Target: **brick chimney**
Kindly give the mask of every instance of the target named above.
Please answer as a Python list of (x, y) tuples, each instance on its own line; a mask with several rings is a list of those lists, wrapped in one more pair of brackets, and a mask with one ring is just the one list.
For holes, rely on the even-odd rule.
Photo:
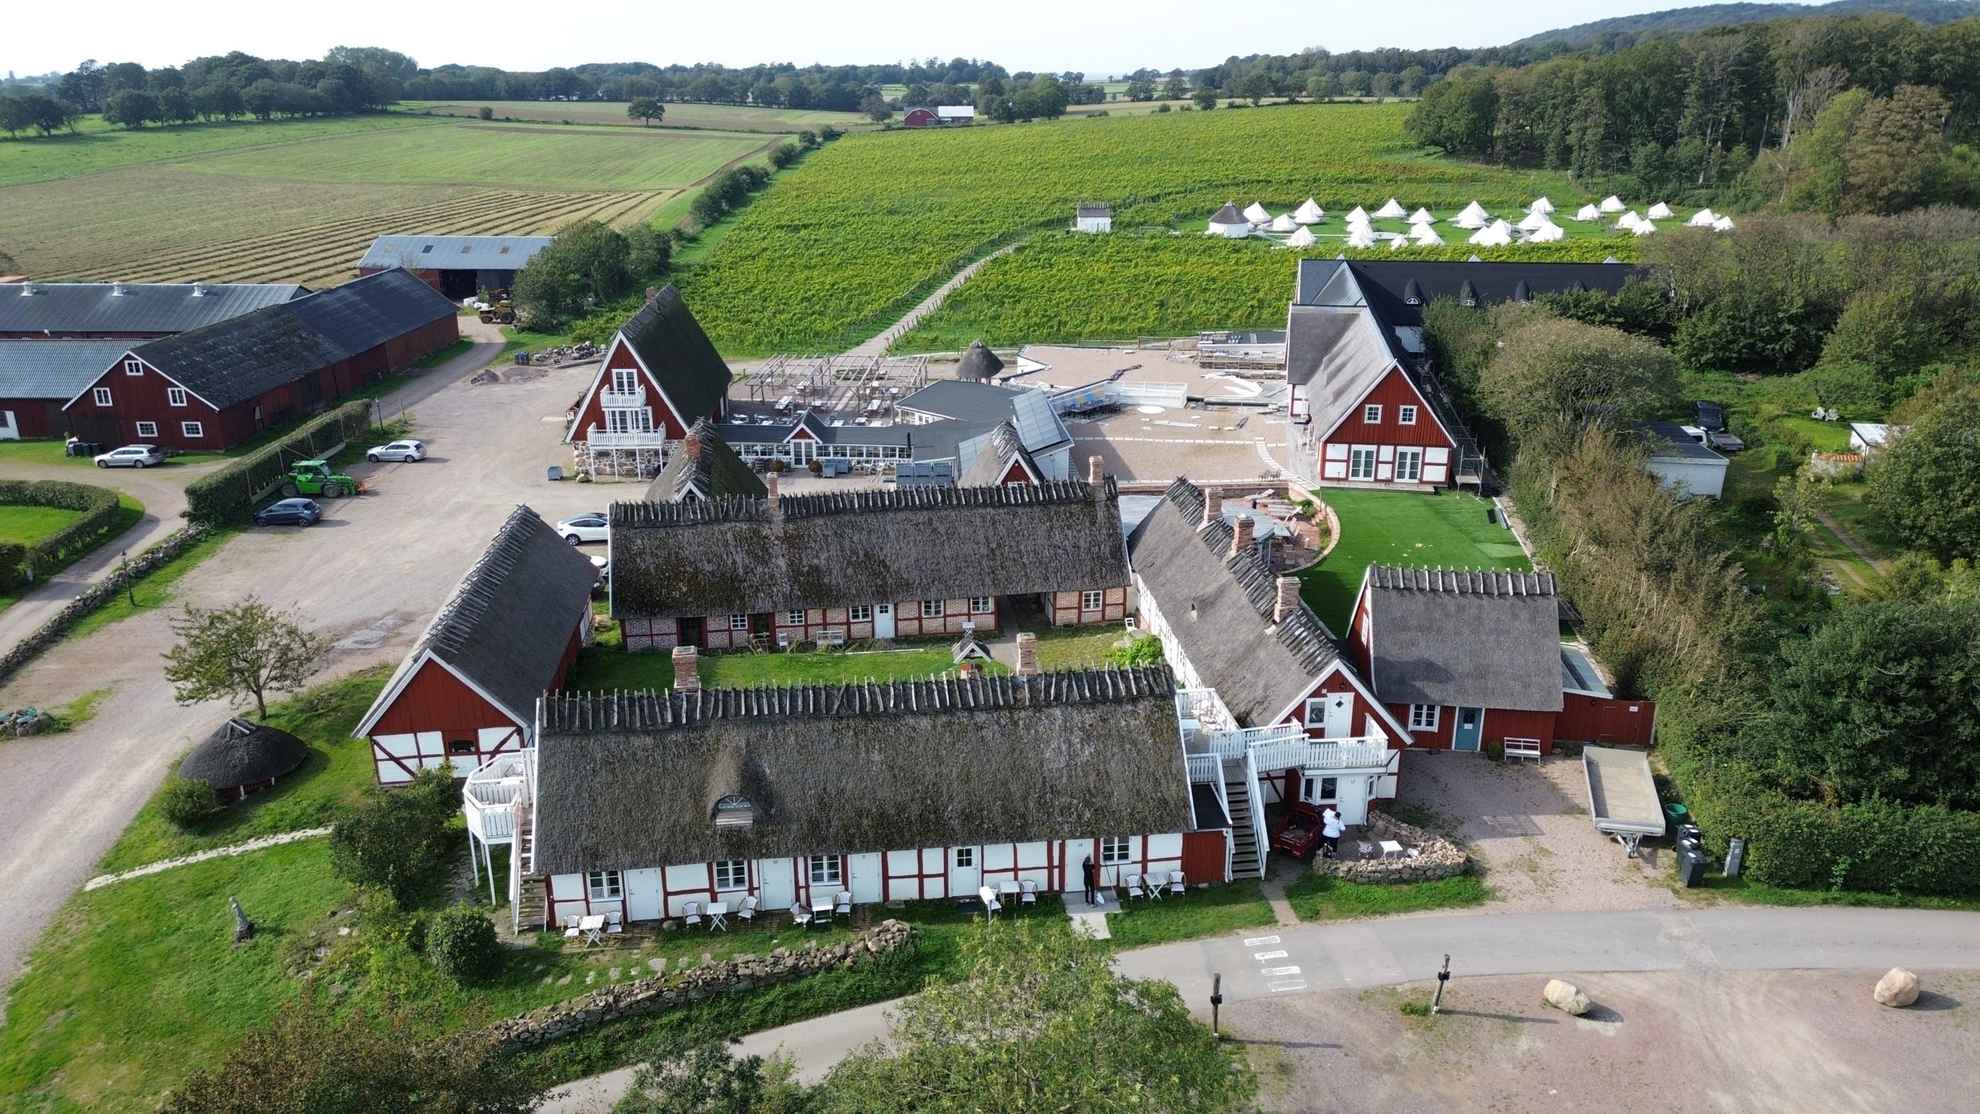
[(1253, 520), (1248, 513), (1240, 513), (1233, 526), (1233, 532), (1229, 557), (1236, 557), (1253, 552), (1255, 548)]
[(1215, 488), (1204, 486), (1201, 491), (1204, 502), (1202, 515), (1198, 527), (1199, 531), (1206, 529), (1218, 521), (1221, 514), (1221, 497)]
[(1300, 608), (1300, 581), (1294, 576), (1279, 576), (1275, 582), (1276, 592), (1272, 620), (1276, 624), (1284, 621)]
[(1036, 636), (1030, 632), (1021, 632), (1016, 635), (1017, 665), (1017, 675), (1021, 677), (1036, 677), (1040, 671), (1037, 661)]
[(698, 650), (692, 646), (675, 646), (671, 652), (672, 662), (674, 669), (674, 690), (686, 693), (700, 691), (701, 685), (698, 675)]

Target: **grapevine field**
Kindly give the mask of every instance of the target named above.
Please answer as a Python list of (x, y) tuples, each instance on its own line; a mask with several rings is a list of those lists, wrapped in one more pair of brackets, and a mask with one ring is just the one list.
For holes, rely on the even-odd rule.
[[(158, 164), (109, 170), (0, 188), (0, 246), (35, 277), (161, 281), (296, 281), (325, 286), (354, 277), (356, 261), (372, 238), (382, 233), (540, 233), (586, 217), (623, 225), (650, 218), (678, 193), (734, 161), (749, 157), (777, 137), (760, 134), (436, 122), (408, 115), (369, 129), (334, 129), (296, 140), (161, 157)], [(181, 134), (161, 130), (131, 138), (159, 140), (161, 152), (181, 152), (187, 143)]]
[[(1393, 193), (1406, 205), (1453, 212), (1474, 198), (1495, 212), (1517, 209), (1536, 195), (1579, 198), (1563, 174), (1502, 170), (1433, 157), (1411, 147), (1402, 130), (1407, 104), (1294, 106), (1059, 121), (1023, 125), (851, 135), (820, 150), (745, 210), (718, 246), (682, 282), (688, 300), (723, 352), (733, 356), (846, 348), (878, 332), (964, 265), (1006, 243), (1069, 225), (1076, 201), (1111, 201), (1118, 241), (1103, 248), (1048, 246), (998, 261), (972, 282), (1012, 274), (1028, 258), (1069, 264), (1022, 293), (1006, 280), (1000, 306), (1041, 322), (1073, 311), (1029, 307), (1030, 299), (1085, 301), (1095, 289), (1119, 290), (1119, 297), (1185, 305), (1214, 298), (1231, 261), (1242, 270), (1290, 268), (1284, 252), (1255, 254), (1251, 243), (1173, 247), (1155, 238), (1120, 235), (1137, 228), (1200, 232), (1209, 215), (1227, 199), (1284, 212), (1311, 194), (1333, 215), (1359, 204), (1372, 209)], [(1086, 250), (1106, 255), (1102, 266), (1131, 269), (1136, 281), (1118, 284), (1064, 254)], [(1097, 323), (1081, 331), (1117, 336), (1119, 329)], [(1282, 307), (1290, 280), (1275, 282)]]
[[(755, 106), (669, 102), (659, 127), (787, 133), (830, 125), (843, 129), (873, 126), (860, 113), (802, 109), (760, 108)], [(474, 118), (481, 107), (488, 107), (496, 119), (630, 126), (646, 126), (627, 117), (625, 102), (467, 101), (406, 101), (398, 106), (403, 112)]]
[[(1133, 339), (1144, 336), (1174, 336), (1215, 329), (1284, 328), (1298, 258), (1341, 255), (1339, 246), (1317, 246), (1302, 253), (1280, 249), (1261, 239), (1234, 242), (1191, 235), (1091, 235), (1058, 231), (1041, 233), (987, 265), (894, 345), (896, 352), (957, 351), (978, 337), (995, 346)], [(1611, 254), (1631, 260), (1634, 245), (1603, 239), (1572, 240), (1528, 247), (1477, 248), (1457, 244), (1392, 254), (1380, 249), (1348, 252), (1369, 259), (1464, 259), (1599, 262)]]

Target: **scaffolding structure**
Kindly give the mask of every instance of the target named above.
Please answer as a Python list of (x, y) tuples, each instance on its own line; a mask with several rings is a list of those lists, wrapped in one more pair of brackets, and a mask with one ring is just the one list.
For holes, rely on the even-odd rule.
[(928, 358), (922, 356), (781, 355), (767, 361), (740, 383), (749, 402), (790, 414), (809, 409), (823, 416), (848, 416), (876, 419), (892, 417), (894, 403), (928, 384)]

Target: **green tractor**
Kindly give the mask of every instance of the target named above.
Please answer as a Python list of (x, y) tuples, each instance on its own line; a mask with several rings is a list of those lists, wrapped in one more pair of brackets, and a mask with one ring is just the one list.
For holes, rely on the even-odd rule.
[(335, 498), (354, 494), (362, 490), (361, 485), (350, 476), (333, 471), (325, 459), (299, 461), (292, 466), (282, 490), (284, 497), (309, 496), (323, 496)]

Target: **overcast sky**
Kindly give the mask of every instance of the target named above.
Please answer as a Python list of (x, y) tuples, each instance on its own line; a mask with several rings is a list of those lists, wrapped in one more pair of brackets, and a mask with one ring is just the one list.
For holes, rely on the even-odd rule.
[(162, 66), (236, 49), (264, 57), (311, 58), (336, 45), (378, 45), (410, 54), (424, 67), (467, 62), (524, 71), (602, 61), (839, 64), (957, 56), (988, 58), (1015, 70), (1125, 72), (1142, 66), (1200, 68), (1236, 54), (1293, 52), (1310, 45), (1332, 50), (1496, 45), (1544, 30), (1612, 16), (1688, 5), (1672, 0), (1556, 0), (1532, 6), (1482, 0), (1420, 0), (1388, 6), (1342, 0), (1247, 0), (1226, 4), (1189, 0), (1003, 0), (993, 3), (820, 4), (812, 0), (752, 0), (746, 3), (693, 3), (688, 0), (581, 0), (568, 4), (520, 3), (508, 0), (440, 4), (415, 0), (341, 0), (327, 5), (271, 4), (263, 0), (195, 0), (191, 4), (138, 0), (102, 0), (81, 6), (12, 0), (0, 41), (0, 70), (26, 74), (71, 69), (84, 58)]

